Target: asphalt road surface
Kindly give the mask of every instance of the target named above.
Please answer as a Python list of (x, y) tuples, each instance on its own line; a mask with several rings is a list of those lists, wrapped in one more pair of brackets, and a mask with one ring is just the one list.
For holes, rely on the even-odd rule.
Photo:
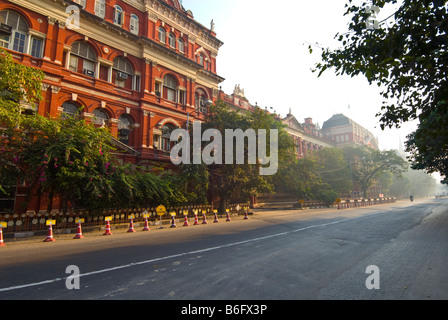
[(56, 242), (44, 243), (42, 237), (18, 241), (5, 241), (6, 247), (0, 248), (0, 300), (10, 299), (153, 300), (220, 300), (225, 301), (322, 299), (327, 300), (370, 299), (448, 299), (448, 199), (417, 200), (413, 202), (403, 201), (391, 204), (344, 210), (328, 209), (257, 212), (246, 221), (239, 217), (227, 223), (224, 218), (216, 224), (209, 221), (208, 225), (158, 229), (153, 226), (149, 232), (140, 231), (130, 234), (125, 231), (113, 231), (113, 236), (103, 236), (101, 232), (84, 234), (84, 239), (74, 240), (73, 235), (55, 235)]

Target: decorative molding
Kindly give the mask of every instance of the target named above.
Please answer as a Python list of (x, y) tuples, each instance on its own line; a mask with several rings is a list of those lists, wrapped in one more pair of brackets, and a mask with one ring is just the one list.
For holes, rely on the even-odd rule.
[(53, 95), (54, 94), (58, 94), (61, 89), (61, 87), (52, 85), (51, 87)]
[(57, 19), (53, 17), (49, 16), (46, 18), (48, 19), (48, 23), (51, 25), (54, 25), (57, 21)]

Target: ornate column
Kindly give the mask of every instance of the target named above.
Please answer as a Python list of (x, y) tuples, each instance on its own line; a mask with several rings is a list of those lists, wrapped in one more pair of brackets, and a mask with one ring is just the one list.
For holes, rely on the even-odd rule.
[(119, 120), (120, 119), (113, 118), (109, 119), (110, 123), (110, 125), (111, 135), (116, 138), (118, 137), (118, 124)]
[(50, 109), (49, 111), (50, 117), (55, 117), (59, 116), (58, 109), (59, 105), (58, 104), (58, 100), (57, 96), (61, 88), (61, 87), (53, 85), (51, 87), (51, 92), (52, 92), (51, 96), (50, 105)]
[(63, 56), (66, 30), (66, 26), (65, 22), (58, 21), (58, 32), (56, 44), (55, 63), (62, 65)]
[(143, 89), (144, 93), (149, 93), (154, 91), (152, 81), (152, 62), (150, 59), (146, 58), (145, 59), (144, 58), (145, 62), (144, 74), (142, 78), (143, 82)]
[(154, 121), (155, 113), (150, 111), (148, 120), (149, 120), (148, 126), (149, 130), (149, 148), (152, 149), (154, 148), (154, 143), (153, 130), (155, 125)]
[(47, 35), (45, 42), (45, 48), (44, 52), (43, 59), (48, 61), (52, 61), (52, 59), (51, 54), (53, 46), (53, 38), (54, 24), (55, 24), (57, 20), (56, 19), (52, 17), (48, 17), (48, 28), (46, 33)]
[(146, 110), (141, 110), (143, 111), (142, 126), (142, 148), (147, 148), (149, 143), (149, 137), (148, 118), (150, 112)]

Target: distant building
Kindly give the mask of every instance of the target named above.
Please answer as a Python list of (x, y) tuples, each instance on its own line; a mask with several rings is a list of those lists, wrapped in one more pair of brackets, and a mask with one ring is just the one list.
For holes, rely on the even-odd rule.
[(320, 150), (324, 148), (332, 148), (336, 146), (332, 141), (327, 139), (323, 136), (318, 128), (318, 126), (313, 124), (311, 118), (305, 119), (305, 124), (301, 124), (290, 112), (283, 120), (282, 118), (282, 123), (286, 125), (286, 130), (293, 140), (295, 145), (295, 149), (296, 153), (299, 158), (304, 157), (313, 152)]
[(348, 117), (342, 114), (335, 114), (322, 125), (322, 134), (328, 139), (332, 140), (336, 146), (359, 146), (363, 145), (371, 148), (377, 150), (379, 149), (378, 140), (372, 133)]

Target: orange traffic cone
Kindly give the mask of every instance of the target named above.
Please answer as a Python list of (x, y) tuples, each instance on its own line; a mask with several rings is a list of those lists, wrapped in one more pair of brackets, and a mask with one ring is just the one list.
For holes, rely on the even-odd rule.
[(0, 247), (6, 246), (3, 239), (3, 235), (2, 228), (0, 228)]
[(49, 227), (46, 239), (45, 238), (44, 242), (52, 242), (56, 240), (53, 238), (52, 225), (49, 225)]
[(214, 214), (214, 223), (218, 223), (219, 222), (218, 219), (216, 211)]
[(245, 215), (244, 220), (248, 220), (249, 218), (248, 217), (248, 213), (246, 208), (245, 213)]
[(202, 224), (208, 224), (208, 223), (206, 219), (206, 213), (203, 213), (203, 220)]
[(130, 223), (129, 230), (126, 232), (131, 233), (135, 232), (135, 230), (133, 224), (133, 219), (130, 219)]
[(229, 222), (231, 221), (229, 213), (229, 211), (226, 211), (227, 215), (226, 221)]
[(78, 223), (77, 232), (75, 237), (73, 238), (76, 239), (81, 239), (85, 237), (82, 234), (81, 223)]
[(175, 216), (172, 216), (172, 222), (170, 228), (176, 228), (175, 220)]
[(110, 227), (110, 221), (107, 221), (106, 224), (106, 230), (104, 234), (102, 235), (112, 235)]
[(194, 225), (198, 225), (199, 224), (198, 221), (197, 213), (195, 213), (195, 218)]
[(142, 231), (149, 231), (150, 229), (149, 230), (148, 220), (149, 219), (145, 218), (145, 222), (144, 227)]
[(188, 219), (187, 215), (184, 215), (184, 222), (183, 226), (189, 226)]

